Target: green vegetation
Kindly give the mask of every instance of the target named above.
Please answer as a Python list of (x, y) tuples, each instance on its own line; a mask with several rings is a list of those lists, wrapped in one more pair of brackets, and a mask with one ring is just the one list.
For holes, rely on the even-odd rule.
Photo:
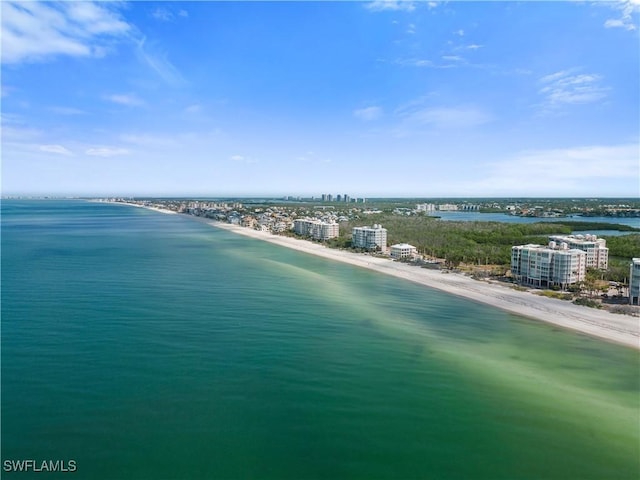
[(510, 264), (511, 246), (531, 243), (544, 244), (548, 243), (548, 234), (570, 234), (575, 228), (572, 222), (560, 223), (541, 222), (529, 224), (521, 223), (441, 221), (427, 216), (400, 216), (386, 213), (365, 216), (341, 223), (341, 237), (349, 238), (352, 227), (380, 223), (388, 230), (388, 243), (392, 244), (405, 242), (416, 246), (420, 253), (439, 258), (445, 258), (449, 263), (456, 265), (460, 263), (506, 265)]
[(602, 307), (601, 303), (595, 300), (579, 297), (581, 298), (576, 298), (572, 303), (593, 308), (601, 309)]
[(640, 234), (627, 234), (629, 235), (615, 236), (611, 236), (605, 237), (607, 242), (607, 246), (609, 249), (609, 255), (615, 257), (620, 257), (628, 260), (632, 258), (640, 256)]
[(563, 225), (571, 228), (572, 231), (604, 230), (629, 231), (629, 232), (640, 231), (640, 229), (629, 225), (600, 222), (576, 221), (563, 221), (560, 219), (554, 223)]
[(554, 298), (562, 300), (572, 300), (574, 296), (568, 293), (563, 293), (550, 290), (544, 290), (542, 291), (537, 292), (538, 295), (543, 296), (550, 298)]
[(609, 267), (603, 276), (603, 280), (627, 283), (628, 280), (630, 259), (636, 257), (640, 257), (640, 234), (629, 234), (621, 236), (609, 236), (605, 237), (609, 251)]

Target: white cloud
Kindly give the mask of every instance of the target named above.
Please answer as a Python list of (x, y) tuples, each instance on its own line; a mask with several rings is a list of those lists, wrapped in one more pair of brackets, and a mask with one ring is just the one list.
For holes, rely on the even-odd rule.
[(146, 37), (142, 37), (141, 39), (136, 41), (136, 55), (141, 62), (149, 67), (159, 75), (165, 82), (171, 86), (176, 87), (184, 86), (186, 82), (184, 78), (172, 63), (168, 59), (166, 54), (157, 50), (155, 46), (146, 42)]
[(142, 147), (146, 149), (175, 147), (180, 144), (172, 135), (137, 134), (121, 134), (118, 138), (123, 142)]
[(198, 113), (202, 111), (202, 106), (199, 104), (194, 104), (189, 106), (184, 109), (184, 112), (188, 114), (193, 114)]
[(465, 33), (463, 29), (460, 29), (454, 32), (454, 33), (460, 36), (464, 36)]
[(53, 106), (48, 109), (54, 113), (61, 115), (82, 115), (86, 113), (85, 111), (76, 108), (70, 107)]
[(406, 33), (407, 33), (412, 35), (416, 33), (416, 25), (412, 23), (411, 22), (408, 26)]
[(638, 29), (632, 15), (639, 13), (640, 11), (640, 1), (636, 0), (624, 0), (626, 1), (612, 2), (606, 2), (606, 5), (619, 12), (619, 18), (611, 19), (607, 19), (604, 24), (605, 28), (622, 28), (631, 31)]
[(161, 7), (160, 7), (155, 9), (155, 10), (151, 12), (151, 16), (155, 19), (161, 21), (169, 21), (173, 19), (175, 15), (165, 8)]
[(111, 147), (93, 147), (95, 148), (90, 148), (85, 151), (87, 155), (103, 157), (110, 157), (123, 155), (127, 155), (131, 152), (128, 150), (123, 148)]
[(408, 67), (444, 69), (473, 66), (479, 66), (477, 65), (473, 65), (467, 62), (466, 59), (458, 55), (445, 55), (440, 58), (445, 62), (439, 62), (437, 63), (429, 59), (413, 58), (407, 58), (395, 60), (393, 63), (397, 65)]
[(396, 112), (403, 120), (405, 126), (426, 126), (443, 129), (470, 128), (482, 125), (492, 121), (493, 117), (488, 113), (476, 107), (470, 106), (442, 107), (427, 107), (417, 105), (401, 109)]
[(377, 0), (365, 4), (365, 8), (366, 8), (372, 11), (383, 11), (387, 10), (396, 11), (406, 11), (410, 12), (416, 9), (414, 2), (410, 1), (398, 0)]
[(546, 106), (553, 107), (568, 104), (582, 104), (595, 102), (601, 100), (607, 96), (608, 88), (601, 86), (602, 77), (595, 74), (575, 74), (575, 69), (560, 71), (546, 76), (539, 79), (542, 86), (538, 92), (545, 97)]
[(332, 159), (328, 158), (323, 158), (319, 157), (312, 151), (307, 151), (306, 153), (295, 158), (296, 161), (301, 162), (312, 164), (325, 164), (332, 163)]
[(2, 32), (2, 62), (6, 64), (41, 61), (47, 60), (58, 55), (82, 57), (94, 57), (103, 56), (107, 50), (109, 37), (123, 37), (131, 30), (130, 25), (123, 21), (110, 3), (76, 2), (64, 2), (52, 3), (3, 1), (2, 8), (1, 28)]
[(72, 155), (72, 152), (68, 150), (68, 149), (61, 145), (53, 144), (55, 145), (42, 145), (39, 147), (40, 151), (65, 155)]
[(383, 110), (379, 107), (376, 106), (366, 107), (367, 108), (358, 109), (353, 112), (353, 115), (357, 118), (361, 120), (368, 121), (376, 120), (382, 116)]
[[(501, 161), (485, 165), (482, 170), (488, 173), (486, 177), (469, 182), (461, 187), (470, 191), (483, 192), (488, 195), (511, 194), (516, 190), (514, 186), (518, 186), (521, 195), (588, 195), (597, 189), (602, 190), (603, 179), (607, 179), (607, 183), (629, 191), (638, 190), (637, 180), (640, 175), (640, 146), (636, 144), (582, 146), (566, 148), (526, 151), (520, 152)], [(531, 173), (535, 174), (537, 181), (528, 183), (524, 180)], [(614, 195), (617, 192), (607, 192)]]
[(432, 61), (427, 59), (411, 58), (406, 59), (400, 59), (393, 62), (401, 66), (424, 67), (436, 67)]
[[(155, 19), (159, 21), (167, 22), (175, 20), (176, 16), (172, 11), (163, 7), (159, 7), (151, 12), (151, 16)], [(187, 11), (181, 8), (176, 15), (183, 18), (188, 18), (189, 15)]]
[(135, 95), (131, 94), (112, 94), (104, 97), (109, 101), (122, 105), (129, 106), (139, 106), (144, 105), (143, 101)]
[(253, 164), (258, 162), (258, 160), (251, 157), (249, 157), (241, 155), (233, 155), (228, 158), (234, 162), (238, 163)]

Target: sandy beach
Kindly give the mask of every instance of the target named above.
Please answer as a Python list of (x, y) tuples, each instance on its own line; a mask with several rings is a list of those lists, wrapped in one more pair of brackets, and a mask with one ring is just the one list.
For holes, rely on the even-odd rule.
[[(607, 311), (575, 305), (567, 301), (539, 296), (531, 292), (515, 290), (509, 286), (487, 281), (478, 281), (461, 274), (444, 272), (422, 268), (374, 256), (329, 248), (321, 244), (310, 241), (276, 235), (226, 223), (190, 216), (192, 218), (210, 226), (306, 253), (341, 262), (393, 276), (498, 308), (517, 315), (541, 321), (640, 350), (640, 319), (631, 316), (611, 313)], [(163, 213), (172, 214), (177, 212), (153, 207), (144, 207)]]
[(383, 258), (334, 249), (309, 241), (262, 232), (239, 226), (207, 220), (207, 224), (239, 234), (310, 254), (364, 268), (400, 278), (489, 305), (522, 316), (542, 321), (640, 350), (640, 320), (636, 317), (611, 313), (606, 311), (575, 305), (567, 301), (539, 296), (529, 292), (522, 292), (501, 284), (475, 280), (461, 274), (449, 273), (421, 268)]

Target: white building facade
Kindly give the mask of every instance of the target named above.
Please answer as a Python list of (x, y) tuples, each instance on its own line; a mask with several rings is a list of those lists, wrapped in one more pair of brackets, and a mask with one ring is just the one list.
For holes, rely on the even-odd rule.
[(397, 259), (407, 258), (411, 258), (417, 254), (417, 248), (409, 244), (403, 243), (401, 244), (395, 244), (390, 247), (390, 257)]
[(606, 240), (598, 238), (594, 235), (555, 235), (549, 237), (549, 241), (560, 243), (566, 243), (570, 249), (577, 249), (585, 251), (587, 255), (587, 267), (605, 270), (608, 268), (608, 255), (609, 251), (606, 245)]
[(567, 244), (563, 243), (558, 248), (554, 242), (550, 242), (548, 247), (532, 244), (512, 247), (511, 270), (512, 275), (518, 283), (538, 287), (545, 287), (558, 286), (564, 289), (569, 285), (584, 281), (586, 272), (586, 252), (578, 249), (569, 249)]
[(633, 258), (630, 265), (629, 286), (629, 303), (632, 305), (640, 305), (640, 258)]
[(378, 224), (375, 224), (371, 227), (367, 226), (361, 227), (354, 227), (352, 230), (352, 246), (358, 248), (362, 248), (370, 250), (379, 250), (386, 253), (387, 247), (387, 230)]
[(339, 236), (339, 227), (338, 223), (329, 223), (314, 219), (296, 219), (294, 222), (294, 229), (295, 233), (305, 236), (309, 236), (317, 240), (325, 241)]

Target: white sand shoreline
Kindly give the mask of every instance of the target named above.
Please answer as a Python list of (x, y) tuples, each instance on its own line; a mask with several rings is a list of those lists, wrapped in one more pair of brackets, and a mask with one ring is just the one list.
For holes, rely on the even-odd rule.
[[(539, 296), (532, 293), (519, 291), (504, 285), (474, 280), (461, 274), (449, 273), (421, 268), (379, 257), (329, 248), (319, 243), (262, 232), (239, 226), (188, 215), (189, 217), (214, 227), (302, 252), (364, 268), (400, 278), (432, 288), (492, 306), (517, 315), (541, 321), (629, 347), (640, 350), (640, 320), (636, 317), (575, 305), (567, 301)], [(175, 214), (173, 211), (152, 207), (145, 207), (162, 213)]]

